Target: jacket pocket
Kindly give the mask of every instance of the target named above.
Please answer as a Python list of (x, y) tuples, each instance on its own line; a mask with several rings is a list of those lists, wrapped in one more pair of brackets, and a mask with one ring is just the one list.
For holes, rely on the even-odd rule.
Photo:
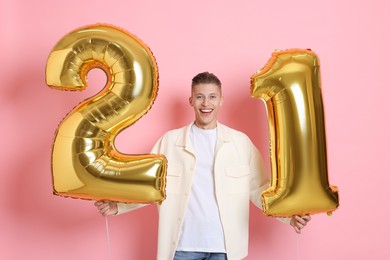
[(170, 163), (168, 161), (167, 175), (167, 179), (166, 192), (172, 194), (177, 194), (179, 190), (181, 178), (183, 173), (183, 168), (180, 164)]
[(225, 172), (226, 182), (229, 194), (230, 193), (245, 193), (250, 191), (250, 174), (251, 174), (249, 166), (231, 166), (225, 168)]

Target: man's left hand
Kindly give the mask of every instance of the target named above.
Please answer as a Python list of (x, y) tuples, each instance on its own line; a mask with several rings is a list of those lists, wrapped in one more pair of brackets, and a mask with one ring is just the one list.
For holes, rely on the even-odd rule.
[(304, 228), (311, 219), (310, 215), (307, 215), (301, 216), (296, 215), (291, 218), (290, 224), (294, 229), (296, 232), (296, 233), (300, 234), (302, 229)]

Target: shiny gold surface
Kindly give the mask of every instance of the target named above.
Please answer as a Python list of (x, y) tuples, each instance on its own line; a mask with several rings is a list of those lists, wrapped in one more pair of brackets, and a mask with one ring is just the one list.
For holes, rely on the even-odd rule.
[(46, 82), (49, 87), (61, 90), (84, 90), (87, 84), (86, 75), (91, 68), (99, 68), (106, 72), (107, 82), (103, 90), (94, 96), (83, 101), (66, 116), (57, 129), (52, 154), (52, 171), (54, 194), (69, 197), (94, 200), (108, 200), (135, 203), (149, 203), (162, 202), (165, 198), (166, 173), (167, 161), (163, 155), (146, 154), (142, 155), (129, 155), (120, 153), (115, 149), (114, 140), (117, 134), (137, 121), (150, 109), (156, 97), (158, 89), (158, 69), (155, 59), (148, 47), (133, 35), (114, 26), (98, 24), (77, 29), (64, 36), (53, 48), (48, 58), (46, 70)]
[(319, 61), (315, 53), (309, 50), (292, 49), (284, 51), (275, 51), (266, 66), (251, 77), (251, 95), (264, 101), (267, 109), (270, 138), (271, 182), (270, 186), (262, 195), (264, 213), (271, 216), (287, 216), (309, 214), (334, 211), (338, 206), (338, 188), (329, 184), (327, 168), (327, 157), (323, 105), (321, 89)]

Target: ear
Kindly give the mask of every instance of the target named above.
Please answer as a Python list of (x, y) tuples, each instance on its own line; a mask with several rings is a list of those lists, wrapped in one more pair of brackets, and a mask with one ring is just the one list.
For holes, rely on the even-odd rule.
[(192, 100), (192, 96), (190, 96), (189, 99), (189, 103), (191, 107), (193, 107)]

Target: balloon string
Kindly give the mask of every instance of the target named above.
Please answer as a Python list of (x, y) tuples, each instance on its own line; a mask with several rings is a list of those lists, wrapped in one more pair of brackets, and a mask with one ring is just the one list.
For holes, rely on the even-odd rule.
[(300, 234), (296, 234), (296, 242), (297, 256), (297, 260), (301, 260), (300, 240)]
[(111, 256), (110, 239), (109, 234), (108, 220), (108, 218), (106, 215), (105, 218), (106, 228), (106, 232), (108, 247), (108, 259), (110, 260), (112, 259)]

